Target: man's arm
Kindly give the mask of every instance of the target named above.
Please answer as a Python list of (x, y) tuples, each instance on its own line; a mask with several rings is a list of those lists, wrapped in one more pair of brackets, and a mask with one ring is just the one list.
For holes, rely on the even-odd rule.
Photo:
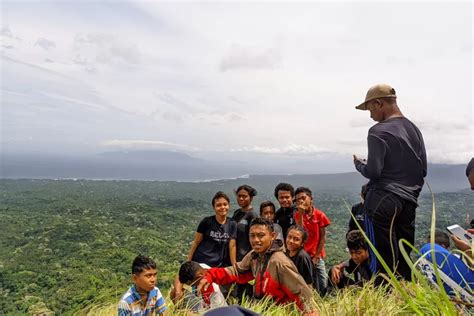
[(170, 297), (175, 305), (177, 302), (179, 302), (183, 295), (183, 286), (181, 282), (179, 280), (179, 276), (176, 276), (176, 277), (174, 281), (173, 287), (170, 291)]
[(315, 256), (313, 257), (313, 261), (315, 264), (319, 263), (319, 262), (321, 258), (321, 252), (325, 244), (326, 238), (326, 227), (319, 227), (320, 237), (316, 252)]
[(361, 159), (354, 155), (354, 164), (357, 170), (365, 177), (369, 179), (376, 179), (380, 177), (383, 169), (386, 152), (386, 146), (384, 141), (380, 138), (374, 135), (369, 134), (368, 139), (368, 158), (366, 164), (363, 159)]
[(474, 268), (474, 257), (472, 253), (472, 245), (469, 244), (462, 240), (458, 237), (454, 235), (450, 235), (454, 243), (456, 248), (457, 248), (464, 253), (467, 262), (469, 267), (472, 269)]
[(303, 311), (303, 315), (319, 315), (319, 313), (316, 309), (314, 302), (312, 291), (308, 285), (305, 282), (301, 275), (296, 270), (294, 265), (286, 262), (277, 262), (276, 265), (278, 277), (282, 289), (287, 295), (290, 299), (294, 300), (297, 306)]
[(337, 285), (340, 282), (341, 278), (342, 275), (347, 264), (346, 262), (342, 262), (336, 265), (331, 268), (331, 273), (330, 275), (332, 283)]
[(229, 242), (229, 253), (230, 261), (232, 266), (235, 266), (237, 262), (236, 257), (236, 241), (235, 239), (231, 239)]
[(203, 239), (203, 234), (198, 232), (196, 232), (194, 240), (190, 250), (188, 254), (188, 256), (187, 260), (190, 261), (191, 261), (197, 248)]
[(231, 266), (224, 268), (213, 268), (209, 269), (199, 283), (197, 289), (198, 293), (202, 293), (206, 291), (209, 286), (212, 286), (212, 283), (223, 285), (233, 283), (244, 284), (254, 279), (251, 269), (252, 252), (250, 252), (241, 261), (236, 263), (235, 266)]

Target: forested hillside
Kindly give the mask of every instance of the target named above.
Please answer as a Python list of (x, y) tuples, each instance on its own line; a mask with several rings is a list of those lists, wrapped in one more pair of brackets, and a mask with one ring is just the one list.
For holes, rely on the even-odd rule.
[[(213, 213), (210, 203), (213, 194), (220, 189), (232, 196), (232, 189), (245, 182), (245, 179), (203, 183), (155, 182), (133, 181), (33, 180), (0, 180), (0, 314), (18, 314), (42, 310), (49, 310), (61, 315), (71, 313), (94, 303), (116, 301), (129, 285), (129, 272), (131, 261), (138, 253), (149, 255), (157, 260), (159, 271), (159, 285), (164, 291), (168, 288), (180, 262), (185, 259), (198, 220)], [(329, 265), (346, 257), (343, 240), (348, 220), (349, 206), (358, 201), (358, 193), (345, 190), (315, 192), (315, 204), (326, 212), (333, 223), (329, 228), (327, 249)], [(455, 193), (440, 193), (435, 196), (439, 228), (454, 223), (463, 223), (474, 214), (474, 194), (466, 190)], [(431, 195), (424, 194), (420, 200), (417, 218), (417, 241), (421, 242), (428, 229), (432, 205)], [(262, 200), (272, 199), (273, 178), (271, 183), (262, 183), (256, 187), (259, 193), (253, 204), (256, 208)], [(233, 200), (231, 205), (232, 211), (238, 207)]]

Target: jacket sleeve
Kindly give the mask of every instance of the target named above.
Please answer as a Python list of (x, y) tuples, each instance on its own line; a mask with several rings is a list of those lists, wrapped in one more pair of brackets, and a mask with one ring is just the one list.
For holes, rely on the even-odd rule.
[(312, 295), (312, 291), (298, 272), (292, 262), (278, 262), (276, 266), (278, 270), (277, 273), (279, 277), (279, 281), (282, 288), (290, 298), (294, 299), (298, 307), (302, 310), (306, 312), (313, 311), (316, 309)]
[(224, 268), (212, 268), (207, 271), (205, 277), (209, 283), (213, 283), (212, 282), (223, 285), (233, 283), (244, 284), (254, 279), (250, 264), (251, 264), (251, 252), (240, 261), (236, 265), (236, 267), (231, 266)]

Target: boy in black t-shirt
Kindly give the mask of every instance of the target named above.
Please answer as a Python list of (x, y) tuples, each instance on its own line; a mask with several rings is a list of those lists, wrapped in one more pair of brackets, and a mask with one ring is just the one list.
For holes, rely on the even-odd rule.
[(313, 266), (311, 258), (308, 253), (304, 249), (304, 245), (308, 237), (307, 231), (303, 227), (296, 225), (294, 225), (289, 228), (287, 232), (286, 243), (286, 253), (288, 257), (292, 260), (296, 267), (299, 273), (303, 278), (308, 285), (312, 285), (313, 281)]
[(295, 223), (293, 215), (296, 209), (293, 202), (294, 198), (294, 188), (291, 184), (285, 183), (279, 183), (274, 190), (274, 197), (278, 200), (280, 207), (275, 214), (275, 222), (281, 226), (283, 232), (283, 236), (286, 241), (287, 232), (290, 226), (294, 225)]
[[(347, 246), (350, 253), (351, 259), (345, 261), (332, 267), (329, 272), (331, 283), (334, 287), (341, 289), (350, 285), (360, 285), (372, 277), (372, 273), (369, 266), (369, 258), (368, 245), (360, 230), (353, 230), (346, 234)], [(353, 280), (348, 275), (353, 274)]]

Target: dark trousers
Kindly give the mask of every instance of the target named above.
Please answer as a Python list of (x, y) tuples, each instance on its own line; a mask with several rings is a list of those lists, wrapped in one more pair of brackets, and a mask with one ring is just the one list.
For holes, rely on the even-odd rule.
[(235, 286), (232, 292), (231, 291), (231, 296), (237, 299), (238, 303), (241, 304), (244, 296), (248, 299), (254, 298), (253, 297), (253, 286), (250, 284), (246, 283), (244, 284), (235, 284)]
[[(370, 240), (392, 272), (396, 272), (398, 276), (411, 281), (411, 270), (409, 265), (405, 260), (402, 255), (399, 248), (399, 240), (404, 239), (414, 246), (415, 232), (415, 228), (416, 204), (387, 191), (378, 189), (370, 189), (367, 194), (364, 202), (365, 226), (366, 232)], [(376, 257), (370, 248), (370, 260), (372, 273), (382, 272), (387, 273)], [(409, 255), (411, 251), (410, 246), (403, 247)]]

